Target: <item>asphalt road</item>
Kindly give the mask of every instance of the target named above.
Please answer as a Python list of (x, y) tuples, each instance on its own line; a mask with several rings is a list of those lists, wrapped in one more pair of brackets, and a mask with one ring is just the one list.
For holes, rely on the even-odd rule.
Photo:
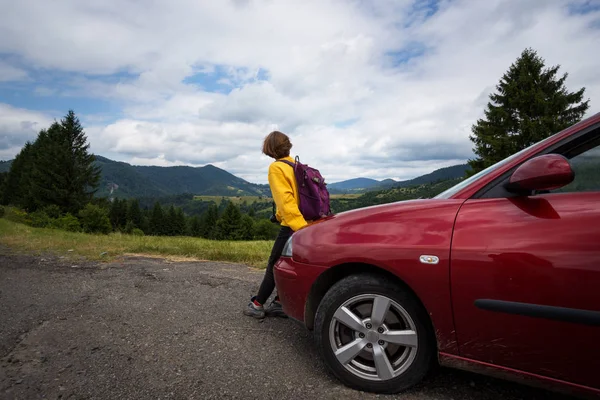
[(502, 399), (563, 399), (560, 395), (460, 371), (441, 369), (417, 388), (401, 395), (389, 396), (366, 394), (346, 388), (328, 374), (315, 351), (310, 334), (300, 324), (288, 319), (267, 319), (262, 323), (242, 315), (241, 310), (258, 286), (263, 273), (243, 265), (209, 262), (181, 262), (131, 256), (111, 263), (71, 262), (57, 257), (20, 255), (0, 246), (0, 399), (213, 399), (220, 398), (269, 399), (370, 399), (374, 398), (483, 400)]

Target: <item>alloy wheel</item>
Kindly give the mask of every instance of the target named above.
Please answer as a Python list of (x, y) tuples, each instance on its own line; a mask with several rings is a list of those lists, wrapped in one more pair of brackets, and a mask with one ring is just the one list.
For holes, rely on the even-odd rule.
[(351, 298), (338, 307), (334, 314), (329, 326), (329, 341), (335, 356), (339, 363), (354, 375), (363, 379), (378, 381), (384, 381), (392, 379), (400, 375), (410, 367), (416, 357), (418, 344), (418, 337), (415, 323), (408, 313), (400, 304), (385, 296), (377, 294), (364, 294)]

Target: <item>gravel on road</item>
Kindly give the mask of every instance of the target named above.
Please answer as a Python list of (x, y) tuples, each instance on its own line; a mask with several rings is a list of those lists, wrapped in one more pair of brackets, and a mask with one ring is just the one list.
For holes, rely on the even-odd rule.
[(363, 399), (450, 400), (563, 399), (561, 395), (461, 371), (442, 368), (413, 390), (394, 396), (375, 395), (349, 389), (329, 375), (315, 350), (310, 332), (294, 320), (268, 318), (261, 322), (243, 315), (242, 309), (259, 285), (263, 272), (243, 265), (216, 262), (176, 261), (160, 258), (130, 256), (107, 262), (74, 261), (53, 255), (36, 256), (17, 253), (0, 246), (0, 399), (7, 399), (242, 399)]

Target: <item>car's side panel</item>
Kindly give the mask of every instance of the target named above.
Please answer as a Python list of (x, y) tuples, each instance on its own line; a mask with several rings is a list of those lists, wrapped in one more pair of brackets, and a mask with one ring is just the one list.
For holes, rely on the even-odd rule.
[(439, 359), (440, 365), (451, 368), (454, 368), (508, 380), (531, 386), (538, 387), (563, 393), (570, 396), (580, 396), (584, 398), (596, 398), (600, 397), (600, 390), (598, 389), (576, 384), (562, 380), (555, 379), (519, 370), (504, 367), (454, 355), (445, 353), (439, 353)]
[(452, 249), (452, 289), (455, 318), (461, 356), (554, 378), (600, 388), (600, 298), (598, 294), (600, 280), (600, 192), (545, 194), (532, 197), (469, 200), (462, 206), (456, 221)]
[[(454, 221), (462, 201), (458, 200), (419, 200), (393, 204), (352, 214), (352, 218), (346, 218), (342, 215), (308, 229), (299, 231), (294, 240), (294, 258), (297, 262), (328, 267), (350, 263), (361, 263), (373, 265), (391, 272), (405, 282), (417, 295), (429, 313), (435, 329), (440, 349), (450, 353), (457, 352), (450, 292), (449, 277), (449, 257), (452, 232)], [(437, 257), (439, 262), (428, 264), (419, 261), (423, 255)]]

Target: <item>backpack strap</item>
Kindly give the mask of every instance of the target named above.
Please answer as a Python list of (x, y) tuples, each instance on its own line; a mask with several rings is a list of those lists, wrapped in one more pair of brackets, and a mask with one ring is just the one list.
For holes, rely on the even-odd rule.
[(278, 162), (282, 162), (289, 165), (294, 168), (295, 168), (295, 164), (287, 160), (275, 160)]

